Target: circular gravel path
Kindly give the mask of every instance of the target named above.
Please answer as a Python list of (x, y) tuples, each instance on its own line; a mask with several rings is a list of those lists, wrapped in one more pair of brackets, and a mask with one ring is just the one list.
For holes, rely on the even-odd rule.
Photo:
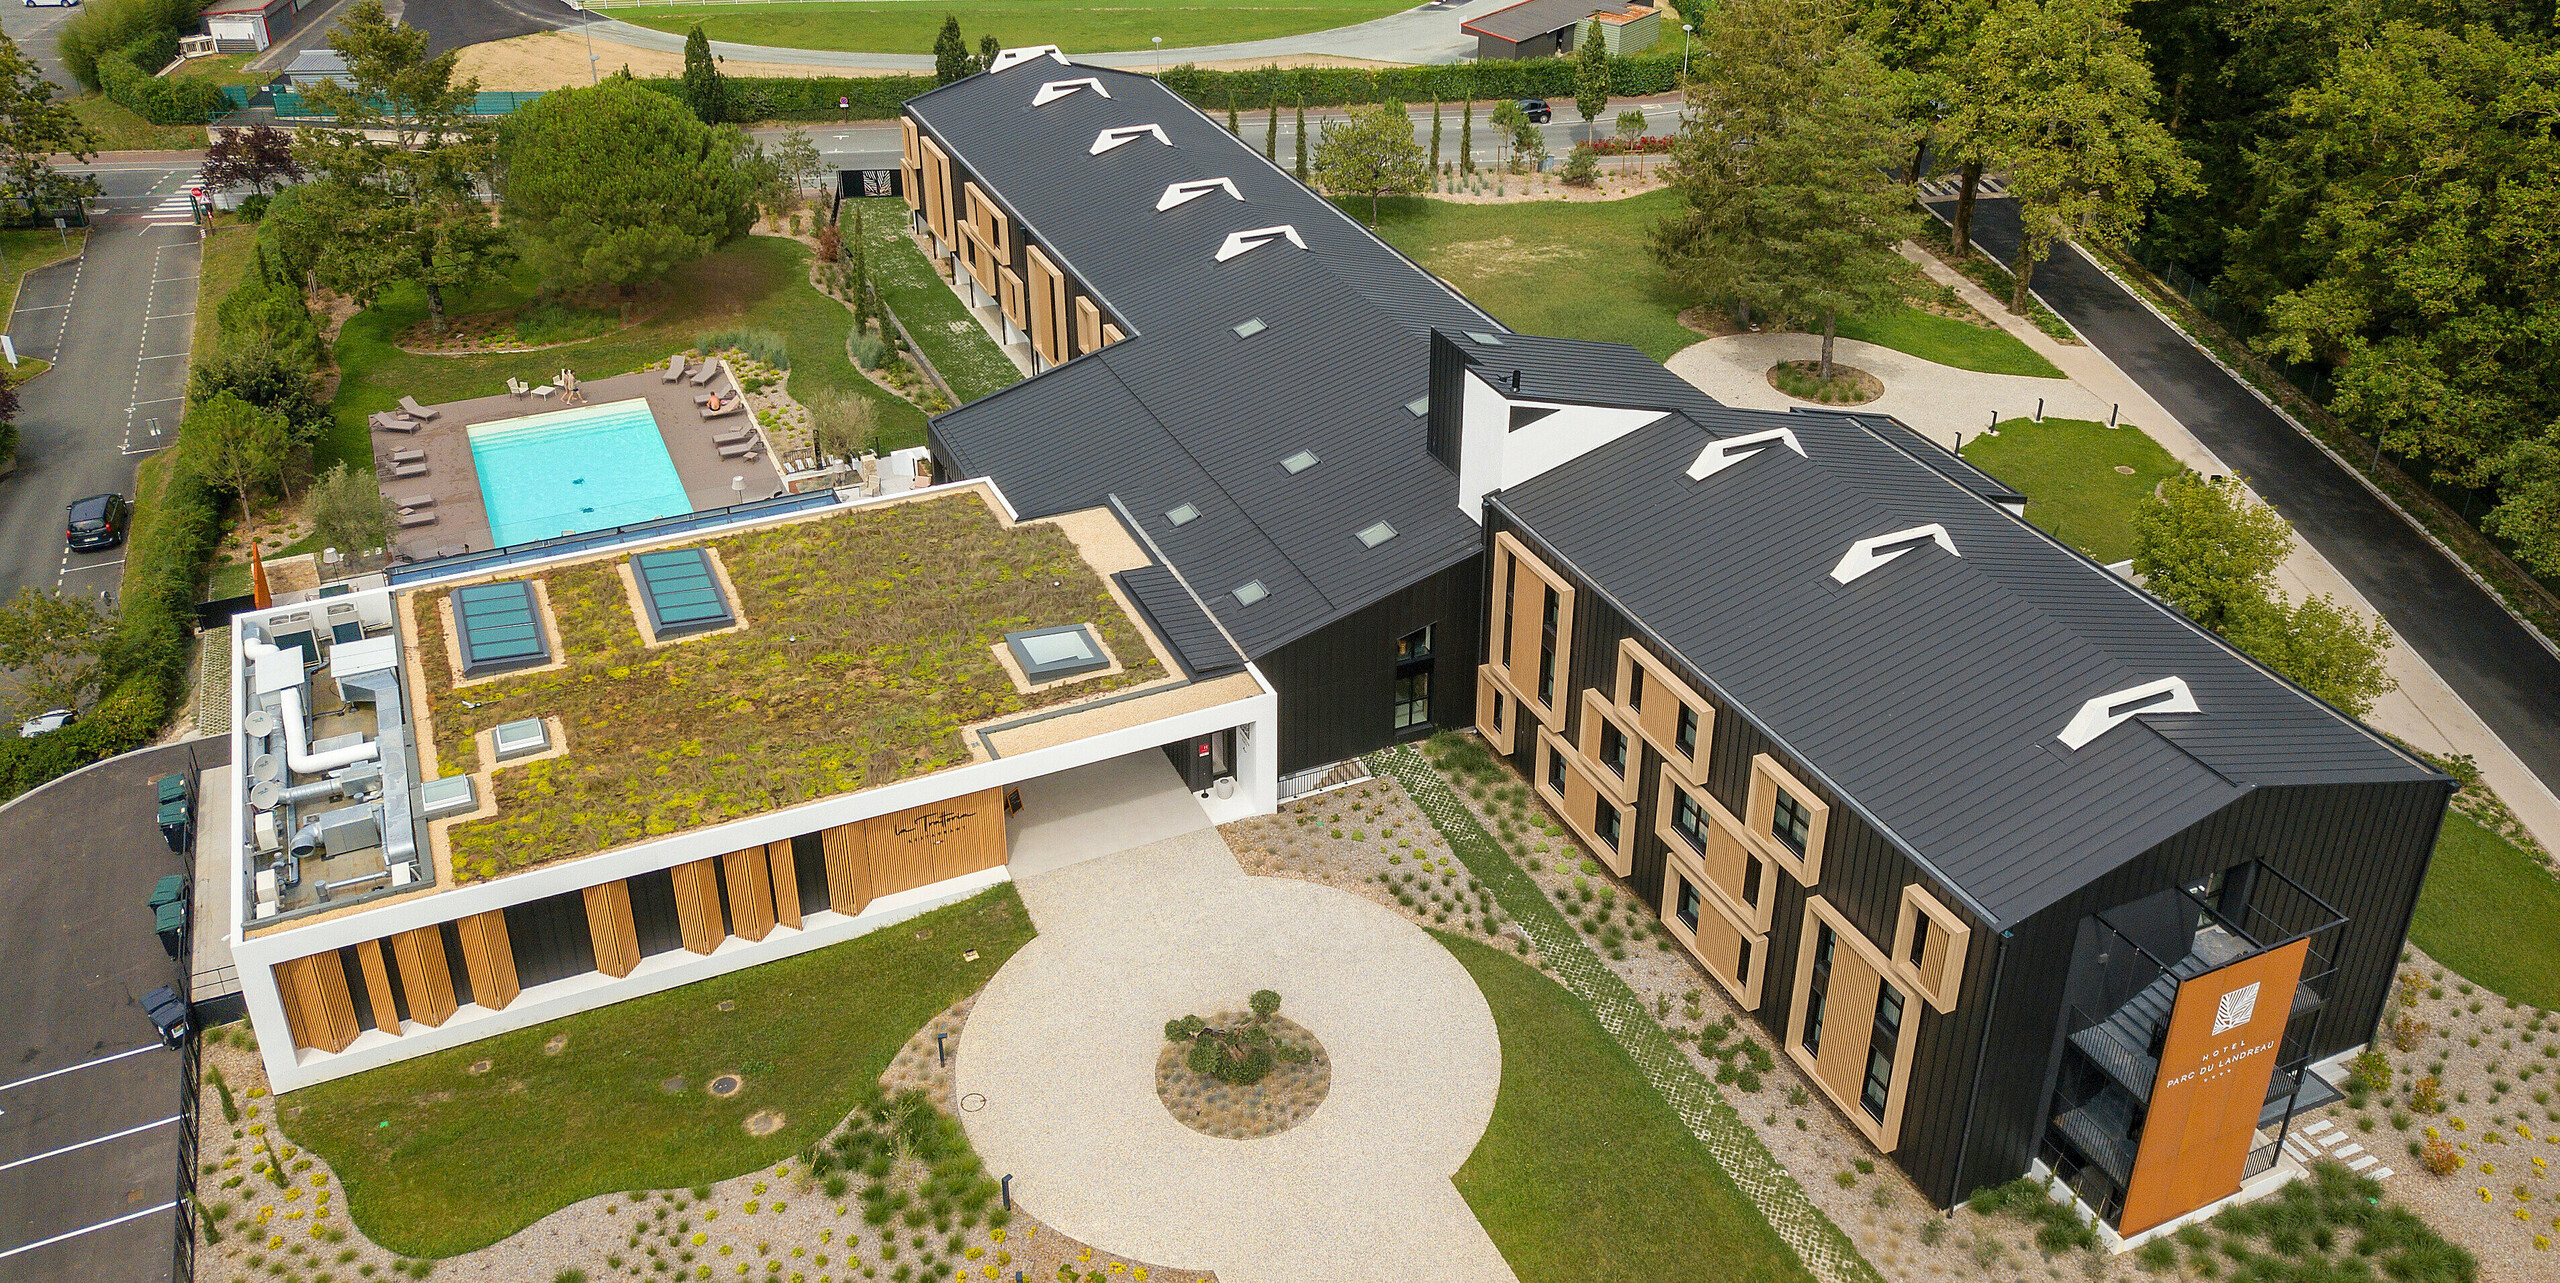
[[(1944, 446), (1960, 434), (1967, 442), (1987, 428), (1995, 411), (2002, 419), (2031, 416), (2041, 400), (2048, 415), (2106, 422), (2109, 404), (2071, 379), (1981, 373), (1946, 366), (1875, 344), (1842, 338), (1835, 341), (1834, 359), (1876, 375), (1886, 389), (1878, 399), (1855, 406), (1829, 407), (1847, 411), (1891, 415)], [(1765, 372), (1780, 361), (1818, 359), (1821, 336), (1794, 332), (1761, 332), (1704, 340), (1673, 354), (1666, 367), (1724, 404), (1751, 409), (1824, 408), (1795, 399), (1771, 386)]]
[[(1173, 1267), (1215, 1270), (1223, 1283), (1358, 1279), (1509, 1283), (1515, 1277), (1449, 1181), (1484, 1131), (1500, 1084), (1500, 1044), (1491, 1012), (1462, 965), (1426, 933), (1378, 905), (1312, 882), (1246, 877), (1213, 829), (1072, 866), (1020, 885), (1040, 934), (1000, 971), (974, 1005), (953, 1073), (967, 1131), (992, 1173), (1013, 1175), (1013, 1196), (1048, 1224), (1106, 1250)], [(1275, 1136), (1239, 1141), (1205, 1137), (1174, 1120), (1156, 1095), (1155, 1068), (1166, 1020), (1232, 1008), (1258, 987), (1282, 993), (1285, 1013), (1321, 1038), (1333, 1061), (1330, 1094), (1304, 1123)]]

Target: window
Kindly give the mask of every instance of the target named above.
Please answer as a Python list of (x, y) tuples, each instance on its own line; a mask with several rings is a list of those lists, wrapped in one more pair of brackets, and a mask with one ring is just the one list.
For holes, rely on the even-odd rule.
[(1261, 581), (1257, 579), (1248, 582), (1232, 590), (1232, 594), (1240, 605), (1249, 606), (1267, 597), (1268, 591)]
[(1799, 1041), (1807, 1053), (1819, 1056), (1830, 971), (1836, 947), (1836, 934), (1828, 922), (1819, 925), (1812, 973), (1809, 982), (1804, 1028)]
[(1088, 625), (1077, 624), (1006, 634), (1006, 643), (1028, 682), (1038, 684), (1107, 669), (1112, 663)]
[(1615, 773), (1623, 779), (1627, 773), (1628, 741), (1626, 736), (1615, 724), (1603, 720), (1599, 740), (1600, 759)]
[(1263, 331), (1268, 326), (1261, 318), (1257, 317), (1240, 323), (1232, 327), (1239, 338), (1248, 338)]
[(1679, 713), (1675, 745), (1682, 754), (1693, 759), (1696, 757), (1699, 726), (1699, 715), (1695, 709), (1684, 704)]
[(1506, 668), (1512, 663), (1512, 624), (1516, 592), (1517, 566), (1516, 561), (1506, 561), (1506, 573), (1503, 587), (1502, 634), (1502, 663)]
[(1698, 889), (1685, 878), (1679, 878), (1676, 914), (1679, 920), (1693, 931), (1698, 927), (1701, 899)]
[(1398, 531), (1388, 522), (1382, 520), (1355, 532), (1355, 536), (1365, 548), (1374, 548), (1395, 537)]
[(1753, 948), (1751, 939), (1743, 938), (1739, 942), (1734, 980), (1739, 985), (1749, 985), (1750, 976)]
[(1595, 802), (1594, 831), (1605, 846), (1612, 851), (1618, 850), (1620, 843), (1620, 812), (1604, 798)]
[(1394, 685), (1393, 727), (1398, 732), (1430, 725), (1430, 688), (1434, 664), (1432, 639), (1434, 626), (1428, 626), (1398, 639)]
[(1883, 1121), (1888, 1101), (1893, 1060), (1904, 1008), (1904, 998), (1890, 983), (1881, 986), (1873, 1024), (1867, 1068), (1860, 1098), (1861, 1107), (1877, 1122)]
[(1304, 471), (1316, 465), (1319, 459), (1312, 451), (1303, 449), (1288, 456), (1280, 462), (1285, 471), (1293, 475)]
[(1492, 693), (1491, 727), (1498, 732), (1503, 729), (1506, 706), (1506, 699), (1498, 690)]
[(1707, 845), (1703, 808), (1688, 791), (1675, 789), (1672, 825), (1676, 832), (1702, 855)]
[(1551, 747), (1548, 758), (1547, 781), (1550, 788), (1561, 795), (1565, 787), (1566, 765), (1561, 751)]
[(1799, 856), (1805, 855), (1810, 828), (1811, 816), (1810, 810), (1792, 795), (1781, 790), (1775, 796), (1771, 825), (1771, 834)]
[(1542, 704), (1553, 705), (1557, 646), (1557, 636), (1560, 613), (1560, 595), (1552, 586), (1544, 589), (1541, 649), (1539, 676), (1539, 699)]
[(1910, 963), (1916, 967), (1923, 964), (1931, 922), (1926, 913), (1914, 914), (1914, 925), (1908, 955)]
[(1185, 502), (1168, 511), (1166, 517), (1172, 526), (1179, 527), (1197, 519), (1200, 515), (1195, 505)]
[(1640, 713), (1642, 708), (1645, 673), (1642, 665), (1631, 665), (1628, 704), (1630, 710)]
[(1745, 903), (1757, 907), (1763, 876), (1764, 862), (1757, 858), (1749, 858), (1746, 863), (1745, 877), (1742, 895)]
[(1518, 431), (1558, 412), (1557, 408), (1513, 405), (1509, 412), (1508, 431)]

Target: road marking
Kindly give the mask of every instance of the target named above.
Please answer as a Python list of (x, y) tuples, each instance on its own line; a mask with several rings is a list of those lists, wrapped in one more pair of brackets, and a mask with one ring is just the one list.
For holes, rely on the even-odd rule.
[(169, 319), (185, 319), (194, 317), (194, 312), (190, 311), (185, 313), (165, 314), (157, 316), (147, 316), (145, 322)]
[(70, 305), (70, 304), (48, 305), (37, 307), (23, 307), (16, 310), (20, 312), (38, 312), (46, 310), (56, 310), (66, 308)]
[(14, 1248), (0, 1251), (0, 1259), (3, 1259), (128, 1222), (168, 1211), (176, 1207), (177, 1203), (173, 1200), (163, 1204)]
[(155, 278), (152, 284), (167, 283), (185, 281), (193, 281), (199, 278), (195, 276), (185, 276), (187, 277), (165, 278)]
[(163, 1119), (133, 1127), (9, 1162), (0, 1165), (0, 1173), (50, 1158), (179, 1122), (179, 1116), (173, 1115)]
[(35, 1075), (12, 1082), (0, 1085), (0, 1091), (10, 1090), (60, 1075), (124, 1059), (129, 1057), (163, 1049), (163, 1044), (151, 1043), (70, 1066)]
[(128, 406), (128, 410), (138, 409), (143, 406), (178, 402), (183, 401), (185, 397), (169, 397), (135, 402)]
[(144, 361), (166, 359), (183, 359), (189, 355), (186, 351), (178, 353), (142, 356), (137, 359)]
[[(67, 567), (65, 573), (120, 566), (125, 564), (123, 558), (108, 562), (86, 563)], [(130, 452), (126, 453), (151, 453), (152, 451)]]

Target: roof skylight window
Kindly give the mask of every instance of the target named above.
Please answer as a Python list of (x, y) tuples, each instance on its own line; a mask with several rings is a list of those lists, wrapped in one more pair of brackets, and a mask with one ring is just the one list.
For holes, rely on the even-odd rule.
[(1201, 515), (1193, 504), (1185, 502), (1169, 510), (1165, 515), (1168, 521), (1175, 527), (1179, 527), (1197, 519)]
[(1263, 331), (1268, 328), (1265, 322), (1257, 316), (1231, 327), (1239, 338), (1248, 338)]
[(687, 634), (718, 630), (731, 626), (737, 621), (713, 572), (707, 553), (699, 548), (640, 553), (629, 559), (656, 641)]
[(1284, 458), (1280, 463), (1285, 471), (1294, 475), (1313, 467), (1319, 462), (1318, 456), (1311, 451), (1303, 449)]
[(1112, 662), (1087, 624), (1077, 624), (1009, 633), (1004, 640), (1028, 681), (1037, 684), (1093, 672), (1109, 667)]
[(1405, 403), (1404, 407), (1413, 417), (1420, 418), (1427, 416), (1430, 404), (1430, 398), (1428, 394)]
[(1250, 606), (1268, 597), (1268, 591), (1257, 578), (1232, 590), (1232, 594), (1240, 605)]
[(522, 579), (457, 587), (450, 596), (464, 658), (464, 677), (473, 678), (547, 663), (550, 654), (538, 614), (531, 583)]
[(1505, 346), (1504, 341), (1499, 337), (1491, 333), (1479, 331), (1466, 331), (1466, 336), (1474, 342), (1480, 345), (1495, 346)]
[(1356, 532), (1356, 537), (1365, 547), (1374, 548), (1395, 537), (1397, 532), (1389, 522), (1382, 520)]

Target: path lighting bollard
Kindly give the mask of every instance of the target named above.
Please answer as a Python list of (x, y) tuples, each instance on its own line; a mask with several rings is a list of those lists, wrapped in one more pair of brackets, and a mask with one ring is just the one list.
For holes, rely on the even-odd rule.
[(947, 1066), (947, 1052), (945, 1046), (945, 1042), (948, 1033), (937, 1033), (937, 1053), (938, 1063)]
[(1003, 1208), (1009, 1212), (1013, 1209), (1010, 1197), (1010, 1182), (1013, 1178), (1012, 1174), (1008, 1173), (1001, 1179), (1001, 1190), (1003, 1201)]
[(2034, 422), (2041, 423), (2044, 416), (2044, 398), (2038, 398), (2037, 405), (2034, 417)]
[(2111, 403), (2110, 417), (2108, 427), (2113, 428), (2118, 427), (2118, 416), (2120, 409), (2120, 403)]

